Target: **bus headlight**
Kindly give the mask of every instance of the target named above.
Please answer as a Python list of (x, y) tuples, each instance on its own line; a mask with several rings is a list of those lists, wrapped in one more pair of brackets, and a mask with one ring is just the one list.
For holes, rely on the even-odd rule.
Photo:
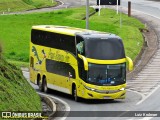
[(90, 88), (90, 87), (84, 85), (85, 88), (92, 91), (96, 91), (95, 90), (94, 88)]
[(92, 88), (89, 87), (85, 85), (83, 86), (88, 90), (100, 93), (107, 94), (116, 93), (122, 91), (126, 90), (124, 89), (126, 88), (121, 88), (118, 90), (99, 90)]
[(125, 90), (125, 88), (120, 88), (122, 89), (118, 89), (121, 91)]

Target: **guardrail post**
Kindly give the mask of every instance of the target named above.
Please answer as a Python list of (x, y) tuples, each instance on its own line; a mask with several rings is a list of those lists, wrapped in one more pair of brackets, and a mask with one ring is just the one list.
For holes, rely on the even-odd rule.
[(89, 29), (89, 0), (86, 0), (86, 29)]
[(132, 16), (131, 15), (131, 1), (128, 1), (128, 17)]

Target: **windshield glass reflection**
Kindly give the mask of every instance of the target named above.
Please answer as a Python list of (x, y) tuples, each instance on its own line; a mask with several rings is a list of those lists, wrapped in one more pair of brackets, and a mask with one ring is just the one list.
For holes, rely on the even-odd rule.
[(117, 85), (124, 84), (126, 81), (126, 65), (125, 63), (121, 64), (113, 65), (105, 65), (93, 64), (89, 63), (89, 68), (87, 81), (86, 82), (97, 85)]

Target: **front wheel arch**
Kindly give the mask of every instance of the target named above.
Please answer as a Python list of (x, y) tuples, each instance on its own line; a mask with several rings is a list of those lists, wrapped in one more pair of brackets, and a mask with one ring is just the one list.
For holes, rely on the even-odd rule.
[(75, 83), (73, 83), (72, 86), (72, 95), (75, 101), (78, 102), (80, 101), (80, 99), (77, 95), (77, 88)]
[(37, 77), (37, 83), (35, 84), (39, 85), (41, 80), (41, 76), (38, 72)]

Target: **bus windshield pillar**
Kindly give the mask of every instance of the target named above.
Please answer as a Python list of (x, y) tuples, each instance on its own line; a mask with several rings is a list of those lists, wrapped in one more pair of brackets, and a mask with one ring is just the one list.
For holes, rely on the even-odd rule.
[(77, 55), (82, 59), (84, 63), (84, 67), (87, 72), (88, 70), (88, 63), (87, 59), (83, 56), (79, 54)]

